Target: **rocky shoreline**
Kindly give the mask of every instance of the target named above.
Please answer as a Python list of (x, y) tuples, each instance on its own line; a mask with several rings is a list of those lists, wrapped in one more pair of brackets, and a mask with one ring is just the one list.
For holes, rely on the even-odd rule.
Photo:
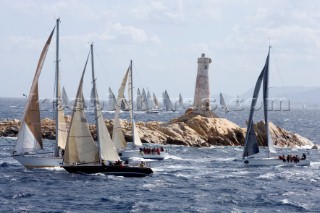
[[(242, 128), (228, 120), (223, 118), (208, 118), (196, 114), (190, 113), (174, 119), (167, 123), (153, 121), (151, 122), (137, 122), (139, 134), (143, 143), (149, 143), (179, 145), (198, 147), (221, 146), (243, 146), (245, 138), (246, 128)], [(270, 130), (272, 139), (277, 147), (293, 147), (314, 146), (314, 144), (309, 140), (295, 133), (290, 132), (270, 123)], [(16, 137), (19, 131), (21, 122), (14, 118), (13, 120), (0, 122), (0, 137)], [(42, 131), (42, 137), (46, 139), (55, 139), (55, 121), (48, 118), (46, 118), (41, 121)], [(266, 136), (264, 128), (264, 123), (261, 121), (254, 125), (254, 127), (258, 140), (259, 146), (266, 146)], [(121, 124), (127, 141), (131, 141), (132, 136), (131, 125), (127, 120), (121, 120)], [(111, 135), (112, 134), (113, 124), (113, 120), (105, 120), (106, 125)], [(95, 139), (96, 134), (95, 125), (90, 125), (90, 131)], [(69, 125), (70, 120), (70, 116), (65, 116), (66, 121)]]

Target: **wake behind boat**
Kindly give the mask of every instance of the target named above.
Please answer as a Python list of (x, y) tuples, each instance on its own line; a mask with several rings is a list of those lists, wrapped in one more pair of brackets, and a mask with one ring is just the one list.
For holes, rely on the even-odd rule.
[[(243, 155), (243, 161), (245, 165), (251, 166), (268, 166), (287, 165), (310, 166), (310, 161), (306, 159), (305, 153), (301, 160), (296, 156), (292, 156), (288, 155), (288, 160), (283, 156), (279, 156), (278, 159), (270, 157), (270, 153), (276, 153), (272, 139), (270, 135), (269, 127), (268, 110), (269, 86), (269, 68), (270, 46), (269, 48), (268, 55), (264, 67), (259, 76), (255, 86), (252, 100), (248, 122), (247, 130), (245, 139), (245, 143)], [(263, 81), (263, 101), (264, 117), (265, 121), (264, 121), (268, 151), (268, 158), (258, 158), (251, 157), (256, 154), (259, 153), (259, 149), (254, 129), (253, 122), (253, 115), (256, 109), (256, 105), (262, 81)], [(293, 162), (293, 158), (295, 159)]]

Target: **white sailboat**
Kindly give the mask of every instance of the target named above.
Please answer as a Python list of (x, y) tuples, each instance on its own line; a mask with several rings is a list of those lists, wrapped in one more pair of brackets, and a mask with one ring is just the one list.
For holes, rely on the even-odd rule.
[(152, 98), (150, 93), (148, 90), (147, 95), (147, 113), (158, 113), (159, 111), (158, 105), (156, 105), (155, 101), (157, 101), (155, 96), (153, 93), (153, 98)]
[(124, 111), (129, 111), (130, 109), (129, 104), (125, 97), (124, 97), (121, 102), (121, 110)]
[(83, 79), (89, 56), (89, 54), (83, 71), (78, 90), (73, 113), (70, 125), (64, 158), (63, 168), (71, 173), (103, 173), (109, 175), (113, 175), (131, 177), (143, 177), (152, 173), (153, 173), (151, 169), (147, 167), (133, 167), (128, 165), (124, 165), (118, 160), (120, 160), (103, 118), (102, 109), (97, 93), (96, 82), (94, 71), (93, 44), (91, 44), (90, 53), (91, 53), (93, 93), (94, 114), (95, 116), (97, 136), (97, 147), (90, 132), (88, 123), (86, 121), (83, 109), (83, 101), (82, 97)]
[(223, 97), (222, 93), (220, 93), (220, 107), (223, 112), (228, 113), (229, 111), (229, 110), (227, 106)]
[[(114, 120), (113, 135), (113, 140), (118, 151), (119, 155), (122, 160), (126, 160), (133, 157), (139, 157), (157, 159), (161, 160), (165, 158), (168, 154), (165, 150), (159, 153), (148, 153), (143, 152), (142, 142), (141, 142), (137, 128), (134, 120), (133, 109), (133, 94), (132, 71), (132, 60), (130, 65), (123, 79), (118, 93), (117, 104)], [(127, 82), (128, 82), (128, 98), (130, 109), (130, 116), (132, 128), (132, 137), (133, 141), (130, 144), (126, 142), (121, 126), (119, 117), (120, 113), (120, 107), (121, 101), (124, 97), (124, 93)]]
[(173, 105), (171, 101), (167, 91), (165, 89), (165, 92), (163, 94), (163, 100), (164, 110), (167, 111), (173, 111), (176, 109), (173, 109)]
[[(254, 166), (265, 166), (288, 165), (293, 165), (306, 166), (310, 165), (310, 161), (307, 159), (301, 159), (298, 161), (286, 160), (286, 158), (280, 160), (279, 157), (270, 157), (270, 153), (276, 153), (273, 142), (270, 135), (269, 126), (268, 112), (269, 84), (269, 66), (270, 46), (269, 50), (265, 65), (259, 76), (254, 89), (253, 97), (250, 110), (244, 148), (243, 157), (243, 161), (245, 165)], [(259, 149), (256, 136), (254, 131), (253, 124), (253, 116), (255, 109), (260, 89), (263, 80), (263, 104), (265, 124), (265, 131), (267, 135), (268, 154), (266, 158), (253, 157), (253, 155), (259, 153)]]
[(115, 111), (116, 107), (116, 98), (110, 87), (109, 86), (108, 94), (109, 92), (108, 96), (109, 98), (108, 103), (108, 111)]
[(65, 89), (63, 86), (62, 91), (62, 101), (63, 105), (65, 108), (69, 108), (69, 104), (70, 102)]
[(180, 110), (185, 109), (184, 103), (183, 100), (181, 93), (179, 93), (179, 100), (178, 104), (179, 102), (178, 107)]
[(64, 115), (61, 97), (59, 78), (59, 27), (60, 19), (57, 19), (56, 24), (56, 65), (55, 88), (55, 109), (56, 131), (56, 140), (54, 152), (49, 154), (42, 151), (43, 147), (42, 140), (40, 114), (39, 107), (38, 82), (42, 67), (45, 60), (54, 31), (52, 31), (44, 47), (41, 54), (28, 98), (26, 109), (22, 121), (20, 130), (17, 138), (15, 148), (14, 146), (13, 158), (17, 160), (21, 164), (27, 168), (39, 168), (60, 166), (62, 159), (60, 155), (60, 150), (63, 150), (65, 147), (67, 130)]
[(160, 105), (158, 100), (155, 94), (153, 92), (153, 108), (158, 111), (159, 111)]
[(142, 100), (141, 102), (142, 98), (141, 93), (139, 87), (137, 90), (136, 105), (136, 110), (138, 111), (142, 111)]
[(141, 111), (146, 111), (148, 110), (148, 106), (147, 97), (144, 87), (142, 90), (141, 97)]

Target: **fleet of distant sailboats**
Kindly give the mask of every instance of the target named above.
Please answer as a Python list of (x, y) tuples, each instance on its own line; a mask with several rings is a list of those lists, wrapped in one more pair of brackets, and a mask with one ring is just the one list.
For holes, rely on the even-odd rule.
[[(27, 97), (27, 102), (20, 129), (13, 152), (13, 158), (27, 168), (62, 167), (70, 173), (102, 173), (130, 177), (143, 177), (153, 173), (152, 169), (145, 165), (135, 166), (124, 164), (120, 160), (126, 160), (136, 157), (144, 159), (155, 159), (162, 160), (168, 157), (168, 150), (158, 146), (144, 146), (139, 135), (139, 128), (134, 119), (136, 111), (155, 113), (162, 111), (172, 112), (186, 109), (181, 93), (177, 102), (172, 102), (166, 89), (162, 94), (162, 105), (158, 100), (155, 94), (143, 89), (137, 89), (137, 95), (134, 102), (133, 89), (133, 69), (131, 61), (122, 81), (116, 97), (109, 86), (108, 93), (108, 100), (107, 111), (114, 111), (112, 139), (104, 121), (102, 110), (103, 105), (98, 96), (94, 65), (93, 43), (91, 44), (89, 53), (80, 80), (75, 100), (73, 104), (71, 121), (68, 130), (64, 115), (64, 109), (70, 109), (70, 101), (64, 87), (60, 91), (59, 52), (59, 27), (60, 19), (56, 20), (56, 26), (52, 31), (44, 46), (40, 56), (30, 91)], [(279, 159), (269, 155), (276, 153), (269, 129), (268, 107), (269, 89), (269, 65), (270, 47), (264, 67), (259, 76), (255, 86), (251, 105), (246, 134), (243, 155), (243, 161), (245, 165), (264, 166), (289, 165), (310, 166), (310, 159), (301, 159), (297, 162), (292, 163), (283, 158)], [(56, 30), (56, 64), (54, 85), (55, 90), (54, 107), (56, 127), (56, 138), (54, 150), (44, 150), (41, 135), (41, 127), (38, 82), (42, 69), (53, 35)], [(253, 117), (262, 81), (263, 103), (266, 136), (268, 145), (267, 158), (253, 157), (260, 152), (254, 129)], [(94, 110), (94, 119), (96, 127), (97, 142), (95, 142), (91, 134), (84, 110), (88, 107), (83, 94), (83, 82), (86, 69), (90, 55), (92, 68), (92, 89), (90, 95), (90, 105)], [(126, 142), (121, 125), (120, 115), (121, 111), (128, 111), (130, 116), (132, 138), (132, 142)], [(221, 92), (220, 95), (220, 109), (226, 113), (230, 111)], [(236, 104), (239, 108), (241, 103), (238, 95)], [(126, 87), (128, 92), (126, 100), (125, 94)]]

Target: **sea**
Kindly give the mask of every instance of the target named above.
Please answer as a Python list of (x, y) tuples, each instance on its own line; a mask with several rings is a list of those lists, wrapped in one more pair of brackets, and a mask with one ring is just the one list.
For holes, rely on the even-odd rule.
[[(61, 168), (49, 169), (27, 169), (22, 166), (11, 157), (12, 149), (15, 143), (15, 138), (0, 138), (0, 212), (136, 212), (234, 212), (320, 212), (320, 151), (307, 148), (277, 148), (278, 154), (306, 154), (311, 161), (311, 165), (307, 167), (287, 166), (263, 167), (246, 167), (241, 160), (243, 147), (236, 147), (216, 146), (208, 148), (199, 148), (170, 145), (164, 146), (169, 150), (170, 156), (164, 160), (150, 160), (146, 162), (153, 168), (154, 174), (143, 178), (128, 178), (98, 174), (93, 175), (77, 174), (70, 174)], [(318, 128), (319, 124), (320, 110), (316, 107), (308, 108), (303, 106), (284, 110), (276, 110), (270, 111), (270, 121), (290, 131), (295, 132), (309, 139), (317, 145), (320, 141)], [(0, 98), (0, 121), (15, 119), (21, 120), (25, 103), (25, 99)], [(134, 118), (138, 121), (159, 121), (166, 122), (183, 114), (183, 110), (178, 112), (161, 112), (157, 114), (136, 113)], [(224, 117), (244, 128), (248, 116), (248, 110), (231, 110), (228, 114), (217, 109), (213, 111), (220, 117)], [(53, 112), (49, 108), (42, 107), (42, 117), (53, 118)], [(44, 140), (45, 149), (51, 150), (53, 142), (49, 140)], [(104, 115), (106, 119), (113, 119), (114, 113), (105, 111)], [(261, 111), (257, 110), (255, 119), (259, 120), (262, 115)], [(92, 112), (89, 108), (86, 113), (93, 120)], [(261, 155), (265, 155), (266, 149), (260, 148)], [(129, 114), (123, 113), (122, 118), (127, 119)]]

